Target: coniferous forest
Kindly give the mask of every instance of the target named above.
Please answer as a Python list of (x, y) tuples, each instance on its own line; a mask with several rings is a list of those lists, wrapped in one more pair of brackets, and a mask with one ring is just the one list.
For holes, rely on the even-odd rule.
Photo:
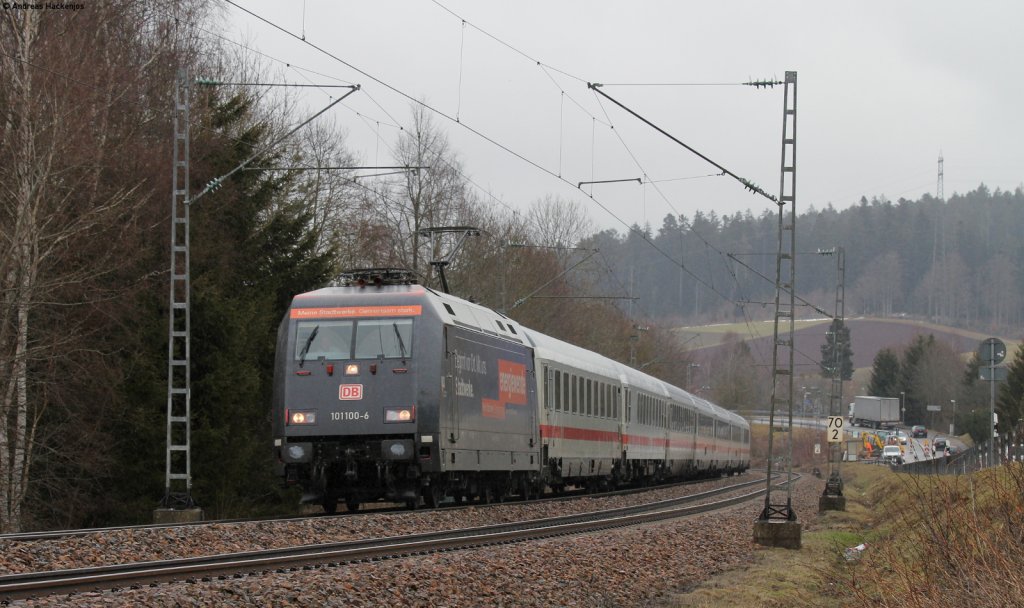
[[(658, 327), (769, 316), (773, 286), (749, 268), (773, 276), (777, 222), (774, 208), (719, 218), (713, 211), (665, 219), (660, 227), (598, 232), (585, 204), (543, 195), (520, 214), (496, 206), (471, 184), (459, 152), (450, 145), (441, 124), (422, 106), (412, 105), (389, 148), (394, 166), (431, 166), (432, 170), (370, 177), (317, 167), (358, 165), (358, 154), (346, 147), (342, 121), (328, 114), (278, 144), (282, 135), (312, 114), (287, 95), (243, 85), (212, 86), (209, 82), (255, 82), (273, 77), (275, 68), (212, 35), (217, 15), (208, 2), (112, 0), (65, 16), (7, 10), (0, 21), (0, 346), (0, 531), (146, 522), (163, 495), (166, 432), (171, 174), (174, 92), (180, 73), (205, 76), (205, 86), (188, 79), (191, 193), (232, 173), (191, 208), (192, 404), (193, 494), (210, 518), (284, 512), (299, 501), (274, 478), (269, 409), (275, 332), (292, 295), (330, 284), (347, 268), (398, 267), (413, 269), (425, 285), (440, 285), (429, 261), (450, 245), (420, 235), (430, 226), (475, 226), (482, 236), (470, 238), (446, 272), (454, 293), (500, 310), (526, 325), (625, 362), (681, 361), (686, 349)], [(998, 329), (1019, 326), (1022, 319), (1024, 191), (993, 192), (981, 186), (945, 200), (887, 200), (880, 195), (846, 210), (809, 202), (798, 218), (799, 294), (830, 312), (837, 278), (834, 259), (816, 255), (817, 248), (845, 248), (847, 315), (910, 315), (952, 325)], [(686, 365), (651, 366), (648, 371), (682, 386)], [(711, 202), (679, 201), (681, 208), (709, 208)], [(652, 328), (642, 341), (632, 339), (638, 324)], [(246, 170), (230, 173), (248, 158)]]

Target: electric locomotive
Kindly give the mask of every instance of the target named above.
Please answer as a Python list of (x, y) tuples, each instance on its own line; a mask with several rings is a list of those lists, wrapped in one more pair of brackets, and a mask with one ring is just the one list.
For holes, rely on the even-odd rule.
[(318, 499), (329, 513), (343, 500), (350, 511), (377, 499), (433, 506), (448, 498), (486, 502), (514, 495), (527, 499), (548, 487), (558, 491), (568, 485), (598, 487), (676, 476), (740, 472), (749, 466), (749, 426), (743, 418), (610, 359), (535, 332), (490, 309), (417, 285), (408, 270), (376, 269), (347, 273), (344, 285), (296, 295), (278, 331), (273, 400), (273, 429), (281, 475), (287, 484), (301, 484), (307, 501)]

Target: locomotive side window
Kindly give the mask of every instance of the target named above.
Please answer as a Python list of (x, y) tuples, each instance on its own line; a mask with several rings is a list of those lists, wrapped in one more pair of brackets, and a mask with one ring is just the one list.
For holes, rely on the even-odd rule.
[(394, 358), (406, 358), (412, 355), (412, 319), (365, 319), (357, 321), (355, 336), (355, 349), (354, 358), (359, 359)]
[(298, 361), (303, 360), (308, 361), (315, 360), (322, 357), (329, 360), (338, 360), (350, 358), (353, 324), (351, 320), (323, 320), (319, 321), (299, 321), (296, 330), (296, 339), (294, 353), (294, 360)]

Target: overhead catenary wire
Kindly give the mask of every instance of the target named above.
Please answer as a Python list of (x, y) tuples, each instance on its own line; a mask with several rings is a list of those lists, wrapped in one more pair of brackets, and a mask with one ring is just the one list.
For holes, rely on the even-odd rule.
[[(651, 183), (656, 191), (674, 213), (681, 218), (682, 216), (655, 181), (646, 180), (647, 174), (637, 156), (626, 142), (621, 133), (621, 129), (615, 129), (612, 123), (613, 131), (635, 164), (643, 173), (645, 177), (645, 195), (647, 183)], [(751, 324), (752, 320), (742, 302), (727, 298), (727, 300), (737, 304), (744, 318), (749, 334), (753, 337), (755, 333)], [(694, 234), (704, 243), (706, 248), (709, 247), (715, 251), (724, 259), (725, 253), (713, 245), (693, 227), (693, 223), (689, 221), (689, 230)], [(687, 268), (682, 257), (683, 253), (681, 248), (680, 253), (680, 259), (677, 265), (689, 275), (696, 278), (695, 274)], [(725, 261), (724, 265), (732, 277), (737, 289), (742, 291), (738, 278)], [(595, 93), (598, 104), (610, 124), (612, 120), (600, 99)], [(696, 177), (717, 177), (724, 176), (725, 172), (716, 174), (711, 174)], [(646, 218), (646, 197), (644, 203), (644, 214)], [(714, 293), (718, 294), (712, 283), (711, 288)], [(759, 347), (755, 346), (760, 356), (762, 354)], [(713, 276), (710, 272), (709, 267), (709, 276)]]
[[(223, 1), (233, 6), (286, 35), (298, 40), (330, 58), (416, 104), (454, 123), (532, 167), (570, 186), (574, 184), (546, 167), (505, 145), (463, 121), (456, 121), (454, 117), (430, 104), (407, 93), (333, 54), (322, 47), (307, 40), (303, 40), (294, 33), (266, 18), (242, 6), (232, 0)], [(631, 226), (611, 210), (592, 194), (588, 197), (600, 208), (624, 227), (629, 232), (635, 233), (653, 249), (674, 264), (682, 266), (641, 231)], [(736, 301), (722, 293), (709, 283), (683, 266), (684, 271), (725, 301), (738, 305)], [(584, 80), (548, 66), (551, 69), (583, 82)], [(775, 198), (761, 191), (770, 200)], [(605, 93), (601, 94), (612, 100)], [(744, 179), (736, 177), (743, 183)], [(745, 183), (756, 188), (753, 184)], [(593, 117), (594, 123), (598, 119)], [(511, 46), (517, 52), (522, 53)]]
[(359, 90), (359, 85), (354, 85), (348, 93), (334, 101), (307, 119), (297, 125), (287, 132), (254, 153), (228, 172), (210, 181), (196, 196), (187, 198), (185, 202), (189, 205), (193, 204), (205, 195), (214, 190), (226, 179), (243, 168), (258, 157), (267, 153), (293, 134), (329, 110), (350, 95)]
[(760, 187), (746, 179), (732, 172), (656, 125), (620, 102), (599, 89), (603, 86), (599, 83), (588, 83), (588, 88), (605, 97), (633, 116), (688, 150), (710, 164), (741, 183), (746, 188), (778, 204), (778, 201), (776, 197), (766, 192)]

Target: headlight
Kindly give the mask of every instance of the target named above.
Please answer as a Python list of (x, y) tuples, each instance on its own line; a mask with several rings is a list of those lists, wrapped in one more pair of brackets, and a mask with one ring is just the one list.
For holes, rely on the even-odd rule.
[(295, 463), (306, 463), (311, 462), (313, 455), (313, 444), (306, 442), (302, 443), (295, 443), (287, 444), (281, 453), (281, 459), (286, 463), (294, 464)]
[(384, 414), (384, 423), (394, 423), (411, 422), (415, 421), (415, 406), (408, 406), (406, 407), (393, 407), (385, 408)]
[(287, 425), (311, 425), (316, 424), (316, 410), (290, 410), (287, 415)]
[(385, 440), (381, 442), (381, 458), (388, 460), (411, 460), (414, 456), (414, 447), (412, 439), (401, 439), (399, 440)]

